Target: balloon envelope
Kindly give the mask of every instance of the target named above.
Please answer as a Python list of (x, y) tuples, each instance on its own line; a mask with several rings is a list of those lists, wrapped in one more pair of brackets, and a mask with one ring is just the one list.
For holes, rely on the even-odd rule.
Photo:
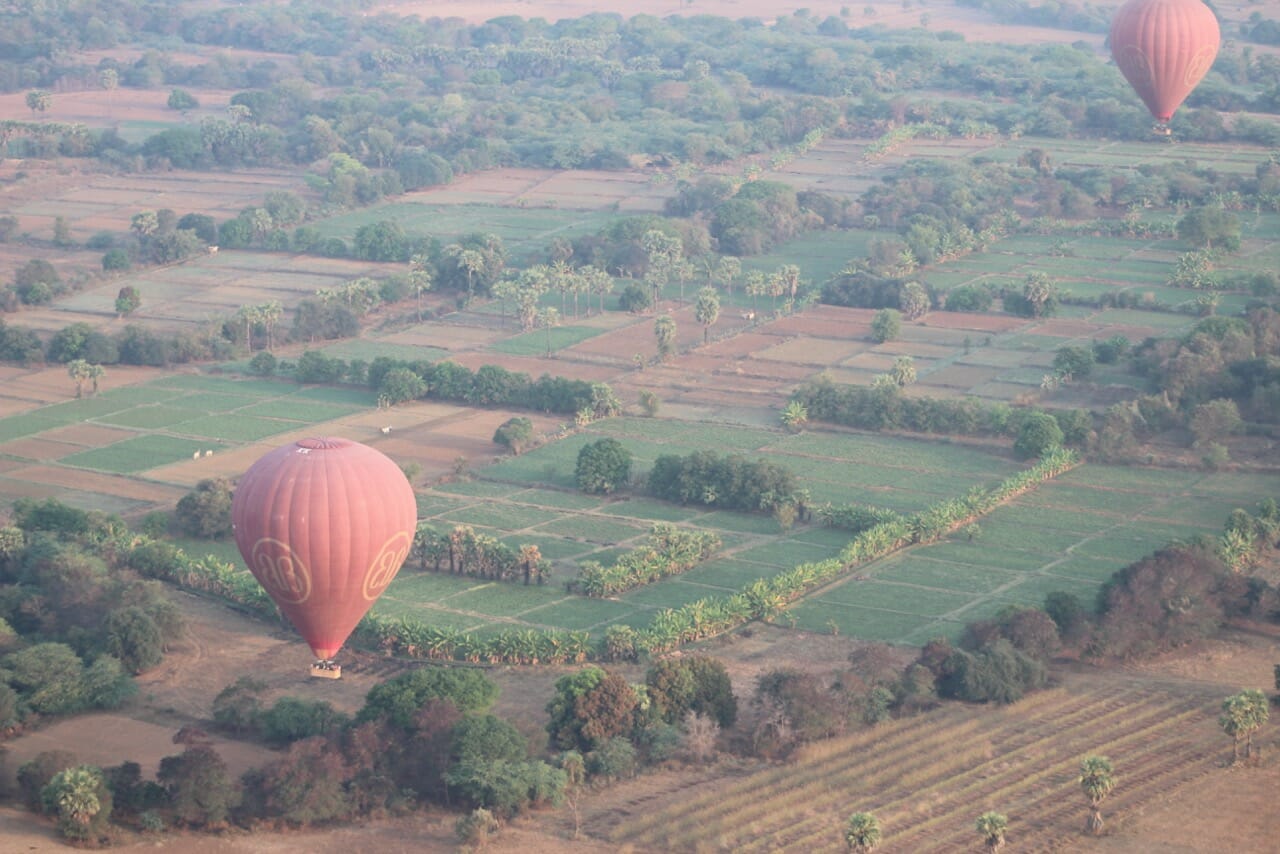
[(416, 502), (411, 485), (395, 463), (375, 449), (343, 438), (312, 438), (275, 449), (256, 461), (238, 482), (231, 509), (236, 543), (251, 572), (321, 660), (332, 658), (379, 595), (389, 585), (410, 551), (416, 525)]
[(1110, 30), (1110, 43), (1112, 55), (1120, 70), (1155, 118), (1166, 124), (1174, 112), (1207, 73), (1216, 57), (1220, 41), (1219, 25), (1213, 12), (1199, 0), (1129, 0), (1115, 13)]

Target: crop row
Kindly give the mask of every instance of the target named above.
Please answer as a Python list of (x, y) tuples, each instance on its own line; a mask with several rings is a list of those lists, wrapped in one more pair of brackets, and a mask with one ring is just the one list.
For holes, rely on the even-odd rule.
[(853, 808), (871, 808), (892, 831), (885, 843), (893, 850), (941, 850), (972, 847), (971, 811), (985, 803), (1038, 821), (1022, 833), (1059, 830), (1072, 812), (1084, 811), (1074, 792), (1075, 763), (1088, 751), (1124, 758), (1126, 802), (1139, 803), (1148, 796), (1147, 776), (1168, 788), (1180, 762), (1176, 756), (1162, 767), (1174, 740), (1193, 752), (1198, 741), (1184, 733), (1212, 706), (1202, 697), (1176, 697), (1160, 692), (1139, 694), (1111, 687), (1099, 691), (1067, 698), (1051, 691), (1047, 702), (1007, 710), (963, 710), (972, 717), (945, 712), (841, 740), (837, 746), (813, 745), (796, 763), (750, 776), (729, 788), (697, 797), (684, 797), (674, 809), (652, 811), (615, 829), (610, 841), (684, 851), (727, 841), (737, 850), (820, 850), (838, 843), (841, 817)]
[[(990, 736), (1009, 726), (1005, 713), (976, 716), (969, 707), (950, 705), (918, 718), (901, 719), (848, 737), (806, 746), (795, 762), (752, 775), (726, 791), (710, 792), (699, 798), (683, 799), (677, 808), (658, 811), (619, 830), (629, 836), (708, 824), (716, 818), (731, 818), (732, 811), (741, 807), (751, 810), (761, 791), (782, 790), (801, 785), (799, 778), (823, 779), (855, 767), (858, 775), (867, 779), (886, 775), (911, 788), (928, 783), (954, 757), (956, 744), (988, 745)], [(1020, 707), (1015, 727), (1038, 726), (1034, 717), (1024, 724), (1022, 715), (1033, 714), (1044, 705), (1059, 725), (1093, 719), (1126, 702), (1126, 693), (1120, 688), (1109, 688), (1085, 694), (1067, 695), (1060, 691), (1046, 691), (1028, 698), (1026, 713)]]

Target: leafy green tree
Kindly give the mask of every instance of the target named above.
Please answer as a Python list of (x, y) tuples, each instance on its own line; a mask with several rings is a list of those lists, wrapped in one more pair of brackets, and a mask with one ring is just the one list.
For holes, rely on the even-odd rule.
[(392, 369), (385, 374), (379, 384), (378, 391), (379, 397), (391, 405), (414, 400), (422, 397), (428, 392), (428, 385), (419, 374), (409, 368), (400, 367)]
[(1008, 820), (1006, 816), (993, 811), (989, 811), (979, 816), (975, 824), (975, 828), (983, 840), (988, 851), (997, 852), (1003, 847), (1008, 827)]
[(26, 106), (34, 113), (47, 111), (51, 105), (52, 101), (52, 94), (45, 90), (32, 90), (27, 93), (25, 97)]
[(1041, 412), (1035, 412), (1025, 418), (1014, 443), (1014, 451), (1022, 460), (1040, 457), (1053, 448), (1061, 446), (1064, 436), (1061, 428), (1054, 416)]
[(161, 758), (157, 780), (167, 790), (174, 816), (182, 824), (195, 827), (220, 827), (226, 823), (231, 813), (240, 804), (241, 794), (225, 763), (213, 748), (206, 744), (191, 744), (179, 755)]
[(723, 663), (716, 659), (704, 656), (691, 656), (678, 659), (664, 659), (650, 668), (644, 680), (652, 710), (663, 720), (673, 724), (681, 722), (689, 712), (703, 714), (713, 719), (723, 728), (733, 727), (737, 716), (737, 703), (727, 671)]
[(908, 282), (902, 286), (899, 295), (899, 306), (904, 317), (909, 320), (915, 320), (928, 313), (931, 307), (931, 299), (925, 288), (919, 282)]
[(1092, 348), (1072, 346), (1067, 346), (1056, 351), (1053, 363), (1054, 372), (1065, 379), (1084, 380), (1094, 371), (1095, 357)]
[(575, 470), (575, 482), (578, 488), (589, 494), (608, 494), (629, 483), (633, 459), (631, 453), (616, 440), (611, 438), (605, 438), (583, 446), (578, 455)]
[(297, 826), (303, 826), (345, 819), (351, 815), (351, 793), (346, 786), (350, 772), (340, 752), (332, 749), (324, 739), (312, 738), (293, 743), (284, 756), (261, 769), (253, 799), (260, 800), (263, 815)]
[(612, 738), (629, 734), (632, 730), (639, 701), (635, 691), (624, 678), (595, 666), (588, 666), (573, 674), (563, 676), (555, 683), (555, 693), (546, 708), (550, 718), (547, 728), (553, 746), (562, 750), (590, 751), (603, 746)]
[(1197, 405), (1190, 415), (1189, 424), (1196, 446), (1205, 446), (1213, 442), (1220, 442), (1233, 435), (1239, 433), (1243, 425), (1238, 406), (1234, 400), (1221, 398)]
[(1219, 723), (1225, 733), (1233, 738), (1233, 763), (1239, 762), (1241, 754), (1241, 741), (1245, 743), (1244, 755), (1247, 759), (1253, 755), (1252, 737), (1269, 719), (1269, 706), (1267, 698), (1261, 690), (1247, 689), (1228, 697), (1223, 702)]
[(1078, 781), (1090, 807), (1090, 814), (1085, 830), (1096, 835), (1101, 832), (1104, 824), (1100, 808), (1102, 801), (1109, 795), (1116, 785), (1113, 766), (1106, 756), (1090, 755), (1081, 761), (1081, 772)]
[(261, 717), (261, 727), (266, 740), (278, 746), (337, 731), (346, 723), (347, 717), (333, 708), (328, 702), (302, 699), (285, 695), (276, 701)]
[(888, 375), (895, 385), (901, 388), (915, 383), (917, 374), (912, 357), (907, 355), (897, 357)]
[(365, 704), (357, 715), (356, 722), (372, 721), (384, 717), (396, 725), (405, 728), (410, 727), (415, 714), (430, 700), (449, 700), (464, 714), (484, 712), (491, 706), (498, 694), (498, 688), (482, 671), (464, 668), (425, 667), (393, 678), (373, 687), (366, 696)]
[(141, 306), (142, 300), (137, 288), (130, 285), (126, 285), (119, 290), (115, 303), (115, 309), (119, 317), (124, 317), (132, 313)]
[(172, 110), (181, 111), (186, 111), (199, 108), (199, 100), (189, 92), (179, 88), (175, 88), (171, 92), (166, 101), (167, 107)]
[(56, 774), (80, 764), (73, 753), (63, 750), (41, 751), (33, 758), (21, 764), (16, 771), (16, 780), (24, 802), (29, 809), (40, 812), (43, 808), (42, 792)]
[(699, 290), (695, 303), (695, 320), (704, 327), (704, 344), (708, 343), (710, 327), (715, 324), (718, 319), (720, 311), (720, 302), (718, 294), (713, 287), (704, 287)]
[(1228, 211), (1219, 203), (1211, 203), (1192, 208), (1179, 219), (1176, 225), (1176, 233), (1180, 239), (1197, 247), (1212, 250), (1216, 243), (1219, 247), (1232, 251), (1239, 249), (1241, 238), (1241, 227), (1238, 217), (1233, 213)]
[(859, 812), (851, 815), (845, 824), (844, 839), (849, 850), (858, 854), (866, 854), (878, 847), (882, 837), (882, 831), (879, 821), (872, 813)]
[(178, 501), (175, 516), (182, 530), (190, 536), (208, 539), (215, 539), (230, 536), (232, 532), (231, 507), (233, 496), (233, 486), (227, 478), (212, 478), (199, 481), (194, 489)]
[(79, 711), (86, 707), (85, 687), (83, 683), (84, 666), (70, 645), (54, 642), (47, 642), (33, 645), (6, 656), (2, 661), (4, 669), (8, 671), (8, 681), (22, 696), (26, 705), (34, 711), (43, 714), (67, 714)]
[(116, 272), (129, 270), (131, 266), (131, 261), (126, 250), (119, 248), (114, 248), (107, 251), (103, 256), (101, 262), (102, 269), (106, 272)]
[(1027, 308), (1029, 314), (1034, 317), (1047, 316), (1052, 313), (1057, 297), (1057, 291), (1053, 282), (1048, 275), (1042, 272), (1032, 272), (1026, 276), (1021, 296)]
[(119, 660), (124, 668), (135, 675), (157, 666), (163, 660), (164, 650), (163, 638), (159, 627), (146, 610), (137, 606), (128, 606), (109, 613), (104, 623), (108, 652)]
[(883, 343), (896, 339), (901, 331), (901, 312), (895, 309), (885, 308), (877, 311), (872, 320), (870, 327), (873, 341), (877, 343)]
[(101, 770), (95, 766), (81, 765), (58, 772), (42, 790), (41, 796), (45, 812), (55, 816), (59, 832), (66, 838), (79, 841), (95, 841), (105, 830), (112, 811), (112, 797)]
[(263, 712), (262, 697), (268, 687), (267, 683), (248, 675), (242, 675), (233, 683), (223, 688), (214, 699), (212, 705), (212, 714), (215, 722), (236, 735), (257, 732), (261, 726), (261, 717)]

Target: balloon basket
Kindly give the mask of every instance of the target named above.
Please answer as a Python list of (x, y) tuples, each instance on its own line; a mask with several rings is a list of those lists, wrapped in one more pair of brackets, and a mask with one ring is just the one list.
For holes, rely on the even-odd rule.
[(331, 661), (317, 661), (311, 665), (310, 674), (313, 678), (334, 679), (340, 679), (342, 670), (341, 666)]

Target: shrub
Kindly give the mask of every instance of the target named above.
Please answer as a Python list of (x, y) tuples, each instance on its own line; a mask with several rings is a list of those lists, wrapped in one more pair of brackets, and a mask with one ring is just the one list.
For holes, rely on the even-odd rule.
[(589, 494), (609, 494), (630, 481), (632, 461), (632, 455), (615, 439), (605, 438), (584, 446), (578, 454), (575, 472), (575, 482), (580, 489)]
[(1047, 413), (1032, 413), (1025, 418), (1014, 443), (1014, 451), (1020, 458), (1025, 459), (1040, 457), (1055, 447), (1060, 447), (1064, 439), (1063, 432), (1056, 419)]
[(873, 342), (882, 343), (896, 339), (901, 331), (901, 313), (896, 309), (885, 308), (876, 312), (870, 326)]

